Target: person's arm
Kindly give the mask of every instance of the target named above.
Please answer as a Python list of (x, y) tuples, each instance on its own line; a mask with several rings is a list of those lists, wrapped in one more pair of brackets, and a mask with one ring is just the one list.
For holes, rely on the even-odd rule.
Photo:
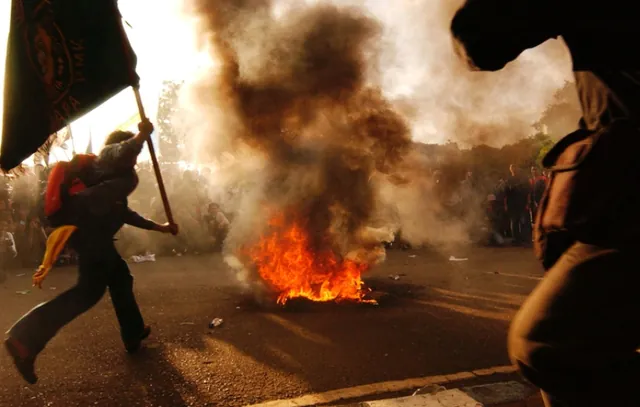
[(125, 224), (136, 227), (141, 229), (155, 231), (163, 233), (170, 233), (174, 235), (178, 234), (178, 229), (177, 225), (163, 224), (159, 224), (150, 220), (145, 218), (136, 212), (129, 208), (127, 208), (125, 213), (124, 220)]
[(489, 71), (496, 71), (502, 69), (505, 65), (518, 57), (523, 51), (537, 46), (548, 40), (559, 36), (561, 27), (566, 22), (567, 16), (566, 11), (569, 7), (570, 1), (558, 2), (551, 0), (467, 0), (463, 6), (456, 13), (451, 24), (451, 31), (455, 41), (456, 51), (469, 63), (471, 67)]
[(13, 257), (16, 258), (17, 256), (17, 250), (15, 240), (12, 233), (8, 232), (7, 233), (10, 241), (10, 245), (9, 249)]
[(45, 243), (47, 239), (47, 234), (45, 230), (41, 225), (39, 228), (39, 233), (41, 234), (41, 238), (42, 238)]
[(228, 228), (230, 224), (229, 220), (227, 218), (224, 214), (223, 212), (219, 211), (216, 215), (216, 220), (217, 226), (224, 228)]
[(144, 144), (153, 132), (154, 128), (151, 122), (148, 121), (144, 121), (138, 124), (139, 133), (130, 139), (120, 143), (106, 146), (100, 154), (100, 159), (103, 164), (109, 167), (126, 167), (131, 165), (131, 164), (141, 152)]

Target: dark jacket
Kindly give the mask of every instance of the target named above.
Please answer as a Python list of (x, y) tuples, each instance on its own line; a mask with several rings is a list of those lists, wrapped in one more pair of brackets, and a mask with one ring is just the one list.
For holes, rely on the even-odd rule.
[(511, 214), (522, 214), (527, 209), (529, 197), (529, 190), (527, 180), (520, 176), (510, 176), (507, 180), (505, 192), (506, 204), (507, 212)]
[(143, 217), (128, 207), (127, 197), (134, 190), (138, 183), (138, 178), (132, 165), (141, 150), (141, 145), (132, 140), (106, 146), (100, 154), (94, 165), (86, 169), (81, 176), (87, 188), (80, 193), (70, 198), (65, 202), (67, 213), (73, 219), (72, 223), (78, 227), (74, 244), (77, 248), (84, 249), (102, 246), (106, 244), (112, 244), (114, 235), (126, 224), (143, 229), (150, 230), (155, 227), (155, 223)]
[(82, 221), (77, 223), (78, 229), (73, 235), (69, 243), (72, 248), (82, 257), (101, 259), (106, 255), (110, 256), (117, 254), (114, 245), (115, 241), (114, 237), (124, 224), (126, 224), (143, 229), (149, 230), (153, 229), (155, 223), (146, 219), (132, 210), (124, 203), (106, 215), (104, 216), (91, 216), (82, 218)]

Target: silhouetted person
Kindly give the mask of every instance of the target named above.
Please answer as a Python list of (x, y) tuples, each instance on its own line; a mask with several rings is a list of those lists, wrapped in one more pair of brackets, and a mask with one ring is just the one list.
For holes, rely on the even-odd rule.
[(521, 244), (530, 243), (531, 239), (530, 217), (528, 211), (529, 190), (527, 180), (520, 174), (518, 169), (512, 164), (509, 169), (510, 175), (506, 183), (505, 193), (506, 205), (506, 210), (509, 221), (510, 229), (514, 243)]
[(530, 189), (529, 202), (529, 206), (531, 217), (532, 222), (535, 221), (535, 217), (537, 213), (542, 198), (547, 185), (547, 180), (544, 175), (540, 175), (538, 169), (535, 167), (531, 167), (531, 176), (529, 180)]
[(640, 143), (640, 58), (636, 52), (640, 38), (640, 10), (634, 2), (617, 0), (593, 3), (563, 0), (468, 0), (452, 20), (452, 31), (472, 64), (483, 70), (499, 70), (525, 50), (561, 35), (570, 52), (583, 114), (579, 130), (567, 136), (552, 149), (544, 160), (544, 164), (552, 169), (551, 181), (536, 224), (536, 250), (547, 272), (546, 276), (525, 302), (512, 324), (508, 340), (511, 358), (530, 381), (542, 389), (547, 406), (612, 407), (640, 406), (640, 354), (636, 351), (640, 346), (640, 272), (640, 260), (637, 255), (640, 232), (639, 196), (640, 166), (637, 154)]
[[(68, 210), (68, 216), (63, 216), (60, 225), (49, 237), (50, 242), (57, 239), (61, 246), (68, 240), (70, 245), (78, 254), (78, 280), (76, 285), (53, 299), (34, 308), (19, 320), (8, 332), (5, 345), (12, 357), (18, 370), (26, 381), (33, 384), (38, 380), (34, 368), (35, 359), (60, 329), (98, 303), (108, 288), (120, 327), (123, 342), (127, 352), (135, 352), (150, 333), (150, 328), (145, 324), (133, 292), (133, 278), (127, 265), (115, 248), (114, 236), (123, 225), (127, 224), (143, 229), (176, 234), (178, 226), (166, 224), (161, 225), (144, 218), (128, 207), (127, 197), (135, 188), (137, 181), (135, 170), (136, 159), (142, 148), (143, 144), (153, 131), (152, 124), (147, 121), (140, 123), (140, 134), (116, 132), (109, 136), (106, 143), (105, 154), (101, 154), (99, 165), (86, 168), (87, 174), (76, 174), (82, 179), (92, 179), (99, 184), (91, 185), (80, 194), (65, 198), (63, 205)], [(51, 261), (47, 267), (42, 266), (34, 277), (34, 284), (39, 286), (51, 267)]]

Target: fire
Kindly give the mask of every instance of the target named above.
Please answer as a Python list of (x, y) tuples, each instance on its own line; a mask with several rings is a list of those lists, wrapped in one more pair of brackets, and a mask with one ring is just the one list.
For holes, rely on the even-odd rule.
[(295, 298), (305, 298), (315, 302), (325, 302), (346, 300), (360, 302), (375, 302), (364, 298), (368, 291), (364, 286), (360, 275), (368, 269), (368, 264), (360, 264), (350, 260), (342, 260), (330, 249), (312, 250), (309, 235), (305, 227), (305, 222), (286, 222), (284, 216), (280, 215), (273, 218), (269, 223), (271, 229), (269, 233), (261, 238), (257, 244), (246, 251), (262, 279), (279, 294), (277, 303), (283, 305), (289, 300)]

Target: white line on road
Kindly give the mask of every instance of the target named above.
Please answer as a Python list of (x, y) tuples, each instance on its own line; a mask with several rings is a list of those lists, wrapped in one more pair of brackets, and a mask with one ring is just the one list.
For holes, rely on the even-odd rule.
[(440, 392), (432, 395), (421, 395), (401, 398), (381, 400), (362, 404), (368, 407), (483, 407), (482, 403), (479, 402), (458, 389)]
[(318, 393), (311, 394), (293, 399), (283, 400), (276, 400), (252, 405), (246, 407), (308, 407), (371, 396), (381, 394), (398, 392), (420, 388), (433, 384), (441, 384), (497, 374), (513, 373), (518, 370), (513, 366), (500, 366), (490, 368), (477, 370), (469, 372), (462, 372), (454, 374), (432, 376), (395, 381), (389, 381)]

